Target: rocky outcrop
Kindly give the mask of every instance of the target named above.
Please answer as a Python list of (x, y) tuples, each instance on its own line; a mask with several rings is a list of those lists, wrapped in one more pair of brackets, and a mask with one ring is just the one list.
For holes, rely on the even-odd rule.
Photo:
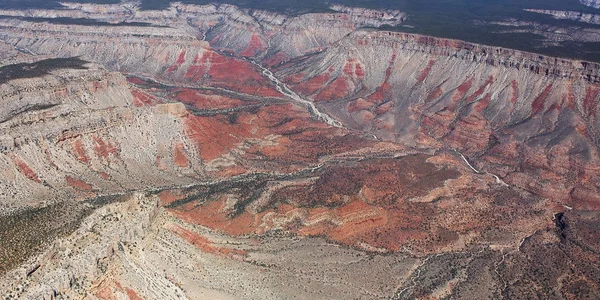
[(600, 15), (596, 14), (583, 13), (574, 11), (545, 10), (539, 9), (526, 9), (526, 11), (537, 13), (550, 15), (556, 19), (563, 19), (570, 20), (587, 23), (592, 24), (600, 24)]
[(597, 0), (580, 0), (579, 2), (585, 5), (596, 8), (600, 8), (600, 2)]
[[(334, 149), (344, 151), (362, 146), (362, 142), (344, 145), (342, 136), (348, 133), (343, 130), (331, 128), (313, 119), (307, 109), (276, 98), (264, 98), (260, 89), (252, 88), (253, 95), (230, 91), (214, 86), (209, 90), (163, 86), (159, 91), (150, 89), (152, 84), (138, 78), (130, 78), (136, 85), (129, 83), (124, 76), (78, 59), (52, 59), (3, 67), (0, 103), (2, 107), (0, 157), (4, 162), (1, 198), (2, 212), (6, 214), (30, 206), (35, 207), (68, 198), (85, 199), (102, 195), (120, 193), (136, 190), (188, 185), (200, 181), (206, 181), (258, 171), (294, 170), (317, 163), (318, 157)], [(340, 145), (326, 147), (320, 142), (324, 139), (336, 141)], [(253, 69), (247, 69), (250, 77), (264, 79)], [(228, 99), (230, 103), (227, 107), (220, 107), (212, 105)], [(231, 58), (222, 58), (238, 64), (244, 63)]]
[[(599, 91), (598, 78), (599, 64), (547, 57), (511, 50), (477, 45), (451, 40), (399, 33), (367, 31), (356, 33), (340, 42), (336, 47), (301, 61), (279, 67), (276, 74), (287, 81), (294, 89), (324, 106), (329, 113), (355, 129), (371, 132), (380, 138), (426, 148), (448, 147), (464, 153), (481, 161), (481, 166), (519, 186), (551, 198), (559, 202), (565, 201), (580, 208), (589, 207), (589, 201), (570, 192), (574, 189), (595, 190), (599, 187), (597, 180), (588, 181), (582, 187), (579, 183), (562, 181), (559, 186), (541, 183), (551, 177), (565, 178), (572, 174), (588, 174), (592, 178), (600, 178), (596, 168), (599, 164), (598, 147), (600, 143), (598, 112)], [(559, 153), (570, 153), (568, 158), (559, 158)], [(549, 194), (543, 191), (552, 188)]]
[[(142, 50), (149, 47), (139, 40), (150, 41), (152, 37), (161, 38), (153, 41), (183, 44), (189, 47), (195, 44), (189, 40), (198, 38), (209, 42), (213, 48), (245, 57), (260, 58), (274, 64), (299, 56), (318, 51), (332, 44), (357, 28), (366, 27), (395, 26), (404, 21), (405, 15), (398, 11), (383, 11), (337, 6), (331, 7), (336, 13), (307, 14), (293, 17), (265, 11), (241, 9), (231, 5), (213, 5), (197, 6), (177, 3), (165, 11), (137, 11), (133, 8), (119, 6), (80, 4), (64, 4), (67, 10), (0, 11), (0, 15), (15, 17), (1, 20), (0, 25), (7, 30), (2, 39), (38, 53), (57, 53), (64, 56), (76, 54), (119, 70), (131, 72), (127, 65), (116, 65), (116, 61), (137, 66), (155, 67), (156, 64), (139, 62), (158, 55)], [(69, 25), (69, 18), (80, 18), (85, 20), (106, 22), (100, 31), (90, 25), (94, 22), (77, 26)], [(155, 45), (175, 57), (183, 50), (170, 51), (168, 46)], [(56, 32), (69, 33), (64, 39), (55, 40)], [(42, 28), (30, 22), (50, 22), (50, 26)], [(110, 43), (124, 40), (129, 41), (118, 46)], [(76, 44), (79, 49), (70, 49), (69, 45)], [(122, 48), (123, 44), (128, 44), (131, 48)], [(187, 51), (193, 60), (193, 51)], [(99, 46), (85, 45), (91, 43)], [(136, 57), (130, 57), (133, 53)]]
[(124, 76), (116, 73), (108, 73), (97, 66), (88, 66), (87, 62), (75, 58), (71, 59), (52, 59), (39, 61), (31, 63), (24, 63), (5, 66), (0, 70), (0, 81), (3, 85), (0, 94), (2, 110), (0, 114), (0, 123), (4, 123), (11, 119), (31, 111), (48, 109), (60, 105), (61, 111), (57, 114), (67, 114), (69, 107), (76, 109), (84, 108), (91, 110), (98, 110), (116, 106), (128, 106), (131, 102), (131, 95), (127, 88)]
[[(205, 34), (205, 40), (209, 41), (213, 47), (226, 51), (230, 51), (241, 56), (256, 57), (266, 61), (271, 65), (313, 52), (319, 51), (340, 39), (357, 28), (366, 27), (396, 26), (404, 20), (405, 15), (397, 11), (381, 11), (339, 6), (332, 6), (338, 13), (305, 14), (294, 18), (263, 11), (251, 11), (250, 15), (242, 14), (229, 14), (229, 20), (220, 22), (203, 30)], [(201, 29), (206, 26), (206, 19), (198, 17), (201, 23), (197, 23)]]

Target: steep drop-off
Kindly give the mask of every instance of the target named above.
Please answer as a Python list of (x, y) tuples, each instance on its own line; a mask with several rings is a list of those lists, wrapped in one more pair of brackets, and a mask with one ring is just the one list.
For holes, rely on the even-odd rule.
[(580, 208), (597, 208), (597, 190), (600, 186), (600, 162), (598, 154), (600, 139), (598, 114), (600, 97), (598, 81), (599, 64), (547, 57), (517, 51), (471, 44), (453, 40), (436, 39), (423, 36), (386, 32), (364, 31), (354, 33), (326, 51), (313, 56), (278, 67), (275, 75), (285, 79), (293, 89), (321, 104), (327, 112), (355, 129), (372, 133), (383, 140), (394, 141), (420, 148), (449, 149), (461, 152), (474, 161), (477, 167), (500, 176), (506, 181), (554, 200)]
[(580, 4), (581, 2), (582, 4), (596, 8), (600, 8), (600, 2), (597, 0), (580, 0)]

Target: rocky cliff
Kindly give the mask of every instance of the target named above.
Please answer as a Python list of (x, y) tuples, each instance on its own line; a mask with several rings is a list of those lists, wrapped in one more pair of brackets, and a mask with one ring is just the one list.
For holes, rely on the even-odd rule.
[[(279, 67), (276, 74), (285, 79), (296, 91), (320, 103), (334, 116), (358, 130), (371, 132), (383, 140), (396, 141), (417, 147), (432, 148), (444, 147), (460, 151), (476, 161), (477, 165), (504, 178), (508, 182), (578, 207), (596, 207), (590, 197), (598, 188), (598, 146), (600, 141), (597, 104), (600, 99), (598, 80), (599, 64), (546, 57), (512, 50), (475, 45), (453, 40), (437, 39), (415, 35), (371, 31), (355, 33), (342, 41), (335, 47), (306, 59)], [(569, 174), (587, 174), (591, 180), (583, 184), (559, 180), (569, 178)], [(569, 160), (558, 159), (558, 152), (568, 153)], [(547, 176), (556, 176), (553, 183), (542, 183)]]
[(549, 15), (556, 19), (565, 19), (592, 24), (596, 24), (596, 25), (600, 24), (600, 15), (596, 14), (583, 13), (574, 11), (547, 10), (537, 9), (526, 9), (526, 11)]
[(596, 8), (600, 8), (600, 2), (596, 0), (580, 0), (580, 4), (581, 3), (584, 5), (590, 6)]
[(121, 74), (108, 72), (102, 68), (76, 59), (68, 60), (55, 59), (10, 65), (2, 67), (3, 75), (10, 71), (9, 76), (1, 84), (3, 113), (1, 118), (3, 170), (7, 176), (2, 183), (2, 207), (11, 210), (27, 205), (73, 197), (84, 198), (108, 192), (124, 191), (148, 180), (127, 173), (141, 171), (140, 167), (146, 163), (155, 164), (155, 158), (133, 153), (133, 158), (120, 150), (122, 143), (133, 142), (127, 135), (127, 130), (137, 131), (144, 126), (146, 133), (153, 128), (143, 124), (164, 123), (161, 127), (172, 129), (163, 131), (174, 138), (177, 134), (175, 117), (167, 113), (157, 114), (135, 109), (136, 93)]
[[(57, 53), (62, 56), (75, 55), (82, 55), (95, 61), (100, 61), (122, 71), (130, 71), (129, 66), (114, 65), (115, 61), (124, 62), (136, 66), (155, 66), (155, 64), (140, 64), (140, 60), (156, 57), (158, 53), (146, 53), (144, 45), (135, 45), (140, 37), (145, 38), (156, 37), (155, 42), (183, 43), (187, 47), (195, 46), (190, 40), (202, 39), (209, 42), (213, 48), (245, 57), (258, 57), (269, 60), (273, 64), (306, 54), (318, 51), (340, 39), (357, 28), (366, 27), (394, 26), (399, 24), (405, 19), (405, 15), (398, 11), (381, 11), (341, 6), (331, 6), (335, 13), (308, 14), (292, 17), (265, 11), (241, 9), (231, 5), (210, 5), (202, 6), (175, 4), (166, 11), (138, 11), (127, 9), (125, 7), (65, 4), (65, 10), (0, 11), (0, 15), (9, 17), (0, 21), (2, 28), (6, 29), (2, 39), (26, 48), (37, 53)], [(119, 26), (105, 26), (99, 32), (92, 21), (88, 26), (73, 26), (68, 22), (77, 19), (100, 21)], [(51, 22), (60, 17), (67, 18), (59, 20), (68, 24), (56, 24), (43, 28), (30, 22)], [(112, 46), (110, 41), (120, 41), (126, 39), (133, 49), (121, 48), (122, 44)], [(55, 32), (69, 33), (68, 40), (55, 40)], [(170, 51), (165, 46), (155, 45), (176, 58), (182, 51)], [(63, 47), (77, 42), (78, 49)], [(123, 56), (125, 54), (139, 56), (125, 60)], [(100, 45), (97, 49), (89, 43)], [(113, 54), (114, 50), (124, 54)], [(143, 26), (135, 26), (136, 22)], [(194, 56), (190, 54), (190, 61)]]

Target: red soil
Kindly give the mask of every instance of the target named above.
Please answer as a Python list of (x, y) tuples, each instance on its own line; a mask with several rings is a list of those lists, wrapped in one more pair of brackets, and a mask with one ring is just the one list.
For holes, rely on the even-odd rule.
[(451, 99), (451, 103), (455, 105), (461, 100), (465, 97), (466, 94), (469, 90), (472, 84), (473, 78), (469, 78), (469, 79), (460, 85), (454, 92)]
[[(410, 241), (423, 241), (431, 236), (427, 228), (425, 216), (433, 216), (436, 212), (431, 205), (414, 204), (405, 200), (411, 197), (425, 194), (431, 189), (442, 185), (444, 181), (458, 175), (457, 171), (441, 169), (425, 161), (426, 156), (414, 156), (398, 160), (384, 159), (367, 162), (355, 167), (337, 167), (330, 170), (309, 186), (294, 186), (281, 189), (272, 194), (271, 201), (281, 204), (256, 214), (247, 210), (234, 217), (230, 217), (226, 196), (222, 196), (201, 206), (191, 203), (168, 210), (175, 216), (187, 222), (204, 226), (234, 236), (254, 234), (263, 234), (275, 228), (280, 228), (303, 236), (323, 236), (340, 243), (353, 246), (364, 243), (389, 250), (396, 251)], [(204, 247), (206, 241), (201, 239), (199, 247)]]
[[(205, 66), (205, 62), (203, 62), (199, 53), (197, 53), (194, 58), (193, 63), (188, 69), (185, 75), (183, 76), (187, 79), (191, 79), (193, 81), (200, 81), (206, 72), (207, 68), (207, 66)], [(203, 57), (204, 53), (202, 53)]]
[(327, 71), (295, 86), (295, 89), (298, 93), (306, 95), (311, 95), (315, 93), (321, 89), (325, 87), (326, 83), (330, 80), (330, 75)]
[(487, 93), (484, 97), (484, 98), (479, 101), (474, 107), (477, 112), (482, 113), (489, 105), (491, 100), (491, 96), (490, 93)]
[(185, 168), (189, 166), (189, 160), (185, 152), (185, 147), (182, 143), (178, 143), (174, 145), (173, 150), (173, 157), (175, 165), (179, 167)]
[(137, 77), (127, 77), (127, 81), (134, 84), (139, 85), (147, 85), (150, 83)]
[(97, 297), (100, 299), (105, 300), (117, 300), (117, 298), (113, 291), (111, 287), (107, 286), (105, 286), (97, 291), (95, 295)]
[(368, 110), (374, 106), (375, 104), (372, 103), (361, 98), (358, 99), (353, 101), (348, 102), (346, 108), (348, 112), (356, 112), (362, 110)]
[(425, 103), (429, 103), (431, 101), (440, 97), (443, 93), (443, 91), (439, 85), (436, 89), (430, 92), (425, 101)]
[(130, 90), (133, 97), (133, 101), (134, 105), (139, 107), (144, 106), (153, 106), (161, 102), (157, 98), (152, 95), (138, 89), (134, 88)]
[(381, 86), (377, 88), (375, 92), (368, 97), (368, 101), (369, 100), (374, 103), (382, 103), (386, 98), (389, 94), (390, 89), (391, 91), (391, 86), (390, 84), (386, 82)]
[(255, 217), (250, 214), (245, 213), (235, 218), (231, 219), (228, 216), (228, 212), (223, 209), (226, 199), (224, 198), (217, 201), (212, 201), (200, 207), (193, 203), (183, 206), (181, 210), (169, 209), (170, 212), (177, 217), (191, 224), (197, 224), (222, 231), (233, 236), (239, 236), (254, 233), (256, 229)]
[(550, 94), (552, 90), (552, 84), (550, 84), (543, 90), (541, 94), (537, 96), (535, 100), (533, 101), (531, 106), (532, 108), (532, 115), (534, 115), (542, 111), (543, 111), (546, 99)]
[(172, 232), (178, 235), (204, 252), (221, 256), (228, 257), (234, 259), (242, 260), (248, 253), (245, 251), (230, 248), (222, 247), (215, 246), (209, 239), (189, 230), (184, 228), (179, 225), (171, 223), (169, 223), (164, 226)]
[(180, 192), (182, 191), (174, 190), (164, 190), (166, 191), (161, 191), (158, 195), (160, 201), (160, 205), (165, 206), (167, 206), (174, 202), (185, 198), (185, 195)]
[(108, 142), (108, 143), (103, 140), (99, 136), (95, 135), (92, 136), (92, 137), (95, 143), (94, 150), (95, 154), (99, 157), (108, 160), (111, 154), (115, 156), (118, 156), (118, 148), (115, 147), (112, 143)]
[(16, 156), (12, 156), (11, 158), (16, 165), (19, 171), (29, 179), (38, 183), (42, 183), (38, 176), (36, 172), (31, 169), (26, 163), (17, 157)]
[(468, 103), (470, 103), (476, 100), (482, 95), (487, 88), (487, 87), (493, 83), (494, 79), (494, 78), (491, 74), (481, 87), (465, 100)]
[(185, 62), (186, 52), (184, 49), (179, 55), (176, 61), (176, 64), (180, 65), (184, 63)]
[(125, 291), (130, 300), (145, 300), (137, 294), (133, 289), (129, 288), (125, 288)]
[(351, 60), (347, 61), (343, 69), (344, 74), (348, 76), (350, 78), (357, 79), (361, 79), (363, 78), (365, 74), (363, 68), (360, 63), (354, 59), (349, 59)]
[(87, 164), (90, 162), (90, 158), (86, 155), (86, 153), (83, 142), (79, 139), (74, 139), (71, 144), (73, 151), (76, 156), (78, 160)]
[(428, 64), (422, 72), (418, 75), (416, 79), (417, 81), (415, 84), (415, 86), (421, 84), (427, 77), (428, 76), (431, 69), (435, 62), (436, 61), (432, 59), (430, 60), (429, 60)]
[(318, 95), (313, 98), (317, 101), (327, 101), (334, 100), (346, 97), (350, 93), (348, 79), (340, 76), (330, 84), (325, 87)]
[(90, 191), (92, 190), (92, 186), (88, 184), (81, 180), (74, 178), (70, 176), (66, 176), (65, 179), (68, 185), (69, 185), (79, 190), (86, 191)]
[(261, 52), (267, 49), (266, 48), (266, 47), (259, 35), (255, 34), (253, 34), (248, 45), (246, 49), (239, 54), (243, 57), (252, 57)]
[(575, 111), (576, 109), (576, 101), (573, 89), (573, 85), (571, 84), (570, 83), (568, 89), (567, 98), (568, 102), (567, 105), (571, 110)]
[(382, 104), (376, 108), (375, 112), (377, 115), (381, 115), (387, 113), (393, 106), (394, 108), (394, 102), (390, 101)]
[(516, 80), (513, 80), (511, 84), (512, 90), (512, 95), (510, 101), (513, 105), (516, 104), (517, 100), (519, 95), (518, 84)]
[(598, 102), (598, 97), (600, 93), (600, 88), (592, 86), (588, 86), (586, 89), (586, 94), (583, 105), (585, 112), (587, 116), (595, 116), (596, 114), (596, 110)]
[(228, 57), (224, 57), (216, 58), (219, 54), (211, 54), (210, 58), (211, 66), (208, 72), (212, 82), (217, 85), (225, 88), (238, 91), (249, 94), (271, 97), (279, 97), (282, 95), (271, 85), (270, 81), (262, 76), (257, 69), (248, 62)]

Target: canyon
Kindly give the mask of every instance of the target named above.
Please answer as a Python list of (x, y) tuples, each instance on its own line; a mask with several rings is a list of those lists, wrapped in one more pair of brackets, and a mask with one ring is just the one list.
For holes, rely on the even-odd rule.
[(221, 4), (199, 5), (174, 3), (166, 10), (139, 10), (134, 1), (117, 4), (63, 3), (61, 9), (0, 10), (0, 295), (7, 299), (451, 299), (488, 298), (575, 299), (600, 297), (600, 238), (596, 235), (600, 222), (600, 64), (428, 36), (383, 30), (407, 21), (404, 12), (331, 5), (331, 12), (288, 15)]

